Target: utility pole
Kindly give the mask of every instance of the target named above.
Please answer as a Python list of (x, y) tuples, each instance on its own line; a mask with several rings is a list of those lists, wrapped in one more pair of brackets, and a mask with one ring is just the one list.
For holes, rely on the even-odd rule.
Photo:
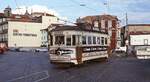
[(126, 11), (126, 27), (128, 24), (128, 15)]
[(130, 37), (129, 34), (128, 21), (128, 13), (126, 11), (126, 22), (125, 31), (125, 35), (126, 39), (123, 40), (125, 40), (125, 44), (127, 48), (126, 51), (127, 55), (128, 54), (129, 46), (130, 41), (129, 43), (130, 39), (129, 41)]
[(110, 5), (109, 0), (106, 0), (106, 2), (104, 2), (104, 4), (106, 11), (105, 9), (105, 14), (108, 14), (109, 13), (109, 9)]

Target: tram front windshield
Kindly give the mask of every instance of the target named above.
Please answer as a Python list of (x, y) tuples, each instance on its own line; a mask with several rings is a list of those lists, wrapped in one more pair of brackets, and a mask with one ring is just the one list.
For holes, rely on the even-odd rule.
[(63, 45), (65, 43), (64, 36), (55, 36), (55, 45)]

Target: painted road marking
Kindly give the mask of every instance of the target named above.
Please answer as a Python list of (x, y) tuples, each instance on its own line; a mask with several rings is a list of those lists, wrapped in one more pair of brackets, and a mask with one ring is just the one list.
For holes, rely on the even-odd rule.
[(38, 82), (45, 79), (49, 78), (49, 76), (48, 71), (43, 71), (41, 72), (37, 72), (24, 76), (19, 77), (8, 81), (9, 82)]

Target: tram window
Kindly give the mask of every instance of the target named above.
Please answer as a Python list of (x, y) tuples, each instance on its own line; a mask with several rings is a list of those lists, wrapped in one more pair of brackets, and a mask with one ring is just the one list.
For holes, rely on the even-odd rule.
[(96, 44), (96, 37), (94, 35), (93, 40), (93, 44)]
[(97, 44), (100, 44), (100, 37), (97, 37)]
[(66, 45), (71, 45), (71, 36), (67, 36), (66, 39)]
[(101, 37), (101, 45), (104, 45), (104, 37)]
[(105, 38), (105, 44), (107, 44), (107, 38)]
[(86, 36), (82, 36), (82, 44), (86, 44)]
[(92, 44), (92, 40), (91, 36), (88, 36), (88, 44)]
[(76, 45), (76, 36), (74, 34), (72, 37), (72, 45)]
[(55, 39), (55, 44), (57, 45), (64, 44), (64, 36), (56, 36)]

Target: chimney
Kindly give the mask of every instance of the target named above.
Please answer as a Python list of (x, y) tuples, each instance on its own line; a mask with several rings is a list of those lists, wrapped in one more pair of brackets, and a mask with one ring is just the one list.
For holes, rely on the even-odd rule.
[(28, 11), (28, 7), (26, 7), (26, 10), (25, 15), (28, 16), (30, 15)]
[(46, 12), (44, 12), (44, 16), (46, 16)]
[(7, 18), (8, 17), (12, 15), (11, 8), (9, 6), (5, 8), (4, 10), (4, 14)]

